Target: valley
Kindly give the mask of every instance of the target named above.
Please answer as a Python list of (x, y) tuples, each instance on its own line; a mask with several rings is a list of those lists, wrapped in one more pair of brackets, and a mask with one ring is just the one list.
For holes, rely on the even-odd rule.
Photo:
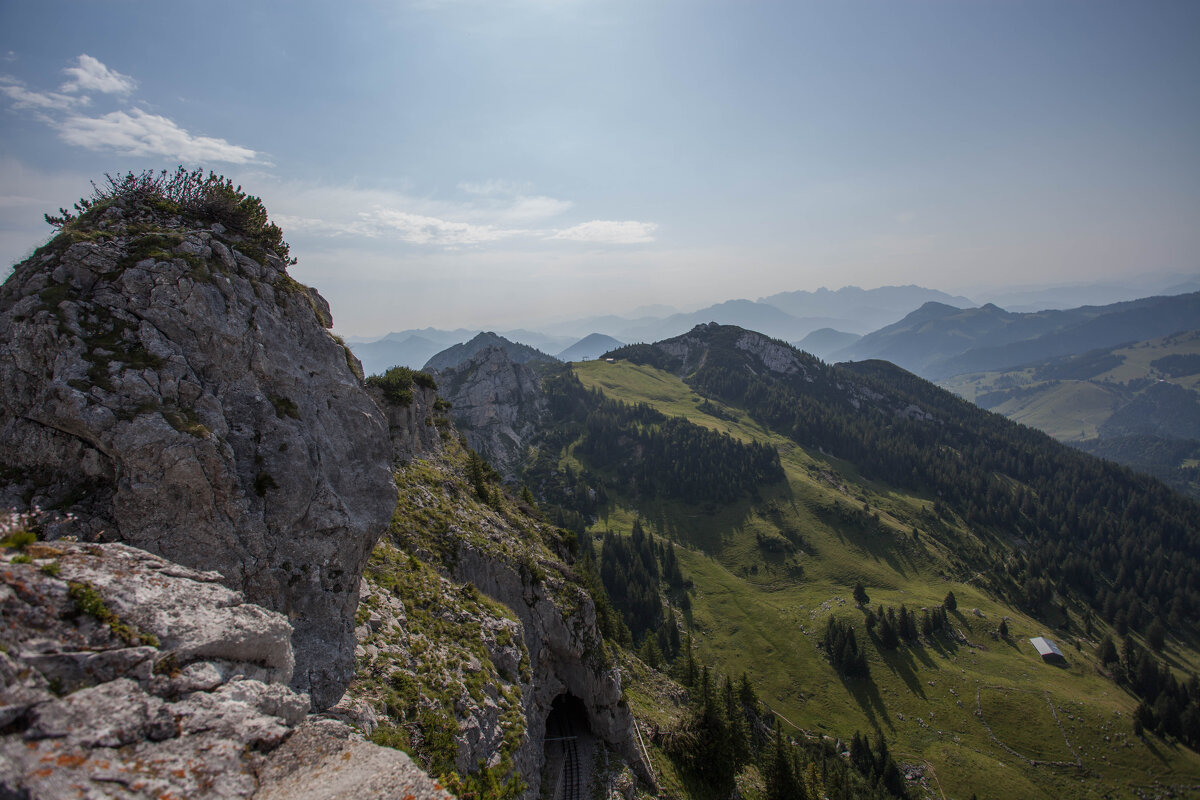
[[(1122, 795), (1171, 787), (1186, 794), (1200, 784), (1200, 756), (1179, 744), (1133, 734), (1136, 699), (1107, 677), (1095, 654), (1105, 624), (1090, 625), (1075, 612), (1051, 625), (999, 600), (980, 583), (963, 543), (987, 547), (958, 516), (929, 525), (932, 500), (861, 478), (850, 464), (800, 447), (728, 406), (717, 416), (699, 410), (703, 401), (679, 378), (648, 366), (598, 361), (572, 365), (584, 386), (629, 403), (642, 403), (744, 441), (765, 441), (778, 447), (787, 479), (762, 489), (759, 500), (746, 499), (709, 513), (672, 501), (643, 502), (620, 497), (591, 530), (627, 532), (638, 514), (649, 531), (677, 542), (681, 568), (695, 586), (690, 612), (679, 617), (693, 634), (699, 659), (730, 675), (748, 674), (762, 697), (797, 735), (847, 737), (856, 730), (882, 730), (900, 764), (924, 767), (931, 797), (1102, 797), (1118, 786)], [(948, 614), (951, 630), (890, 651), (865, 631), (864, 612), (853, 601), (852, 588), (861, 580), (870, 596), (869, 607), (932, 608), (953, 590), (958, 608)], [(853, 624), (868, 654), (869, 678), (840, 678), (817, 645), (830, 614)], [(1197, 669), (1195, 645), (1171, 639), (1164, 655), (1184, 677)], [(1068, 656), (1065, 667), (1043, 663), (1027, 640), (1040, 634), (1055, 638)], [(640, 706), (649, 719), (668, 725), (651, 696)], [(771, 539), (798, 544), (789, 553), (762, 546)], [(997, 635), (1001, 620), (1007, 621), (1008, 637)]]
[(1097, 455), (1115, 460), (1152, 475), (1195, 497), (1200, 491), (1200, 355), (1200, 332), (1193, 330), (1001, 371), (969, 373), (942, 380), (938, 384), (977, 404)]

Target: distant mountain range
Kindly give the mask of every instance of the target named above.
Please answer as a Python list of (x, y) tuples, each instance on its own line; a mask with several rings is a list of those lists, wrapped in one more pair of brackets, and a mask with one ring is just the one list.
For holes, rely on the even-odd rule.
[(1200, 292), (1170, 297), (1153, 297), (1102, 306), (1088, 306), (1062, 311), (1011, 313), (991, 304), (976, 308), (960, 309), (939, 303), (927, 303), (898, 322), (874, 332), (832, 355), (839, 360), (881, 359), (889, 361), (933, 381), (967, 373), (1010, 368), (1050, 358), (1077, 354), (1126, 342), (1148, 340), (1200, 327)]
[(1048, 433), (1083, 450), (1151, 474), (1178, 489), (1200, 498), (1200, 355), (1200, 329), (1049, 360), (1010, 369), (966, 374), (942, 380), (941, 385), (987, 409)]
[(955, 307), (964, 308), (976, 305), (971, 299), (913, 285), (901, 286), (888, 286), (866, 290), (851, 285), (835, 291), (824, 288), (813, 291), (798, 291), (781, 293), (758, 299), (760, 303), (771, 305), (797, 318), (825, 318), (842, 322), (828, 326), (852, 333), (864, 334), (899, 320), (915, 309), (928, 302), (936, 302)]
[(810, 333), (798, 342), (793, 342), (794, 346), (801, 350), (823, 359), (828, 360), (830, 356), (846, 349), (862, 338), (860, 335), (836, 330), (832, 328), (821, 328)]
[[(755, 301), (744, 299), (731, 300), (691, 312), (673, 312), (667, 307), (644, 307), (645, 316), (629, 317), (602, 315), (545, 325), (541, 330), (516, 329), (496, 332), (500, 336), (548, 353), (563, 353), (591, 335), (609, 336), (618, 343), (656, 341), (683, 333), (696, 325), (712, 322), (742, 326), (785, 341), (800, 341), (815, 331), (825, 328), (858, 336), (896, 321), (926, 301), (956, 306), (972, 306), (971, 300), (916, 286), (864, 289), (856, 287), (784, 293)], [(480, 331), (467, 329), (447, 330), (427, 328), (394, 332), (372, 342), (351, 338), (347, 341), (368, 374), (377, 374), (396, 364), (417, 368), (443, 349), (469, 340)], [(585, 346), (580, 357), (593, 357), (617, 345), (612, 344), (594, 353)]]
[(1172, 279), (1160, 279), (1137, 285), (1110, 283), (1093, 283), (979, 292), (976, 296), (981, 303), (991, 303), (1013, 312), (1028, 312), (1084, 306), (1101, 306), (1151, 296), (1169, 296), (1200, 291), (1200, 279), (1176, 276)]

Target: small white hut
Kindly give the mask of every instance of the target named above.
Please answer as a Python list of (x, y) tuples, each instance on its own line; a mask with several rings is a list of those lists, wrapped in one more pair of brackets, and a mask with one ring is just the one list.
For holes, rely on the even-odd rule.
[(1065, 662), (1065, 656), (1056, 644), (1047, 638), (1043, 637), (1037, 637), (1029, 639), (1045, 662)]

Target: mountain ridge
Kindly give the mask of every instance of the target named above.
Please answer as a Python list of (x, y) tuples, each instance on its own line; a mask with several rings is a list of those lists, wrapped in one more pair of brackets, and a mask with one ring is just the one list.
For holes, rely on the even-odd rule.
[(530, 346), (514, 342), (492, 332), (481, 332), (467, 342), (454, 345), (432, 356), (421, 369), (436, 371), (444, 370), (457, 366), (490, 348), (498, 348), (505, 351), (511, 359), (518, 363), (538, 362), (557, 363), (557, 359)]

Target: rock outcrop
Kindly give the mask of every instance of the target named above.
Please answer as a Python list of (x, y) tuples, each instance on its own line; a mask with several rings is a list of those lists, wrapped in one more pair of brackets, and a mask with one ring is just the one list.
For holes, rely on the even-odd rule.
[(448, 797), (401, 753), (369, 744), (341, 722), (308, 718), (309, 699), (286, 686), (292, 674), (291, 627), (283, 615), (246, 603), (242, 594), (224, 587), (217, 573), (195, 571), (124, 544), (30, 543), (0, 552), (0, 796), (38, 800), (68, 797), (115, 798), (383, 798), (404, 786), (416, 797)]
[[(347, 716), (380, 741), (400, 741), (416, 749), (433, 773), (452, 768), (461, 775), (488, 770), (496, 781), (521, 780), (525, 797), (538, 797), (546, 759), (547, 720), (556, 699), (568, 694), (579, 700), (586, 712), (588, 731), (652, 785), (652, 779), (634, 743), (633, 718), (622, 696), (620, 676), (602, 639), (593, 601), (563, 558), (567, 548), (558, 531), (492, 484), (484, 501), (467, 478), (467, 457), (456, 436), (437, 437), (435, 447), (425, 448), (418, 438), (428, 436), (425, 425), (394, 427), (395, 449), (412, 455), (395, 473), (400, 497), (391, 531), (378, 545), (365, 575), (359, 628), (359, 672), (344, 708)], [(409, 410), (417, 419), (430, 407), (417, 394)], [(452, 742), (438, 741), (448, 730), (454, 734)], [(444, 421), (431, 427), (444, 431)]]
[(384, 413), (390, 434), (392, 460), (394, 464), (404, 464), (422, 455), (440, 452), (443, 432), (447, 430), (446, 426), (439, 427), (437, 423), (446, 411), (438, 402), (437, 390), (414, 385), (412, 389), (412, 400), (407, 404), (397, 404), (389, 402), (381, 390), (368, 388), (369, 392)]
[(116, 197), (70, 223), (49, 245), (15, 268), (0, 295), (0, 507), (54, 509), (62, 513), (45, 528), (49, 537), (77, 536), (82, 541), (123, 541), (194, 569), (219, 571), (225, 584), (286, 617), (294, 628), (294, 689), (309, 693), (317, 709), (336, 703), (353, 671), (353, 618), (362, 568), (395, 503), (385, 421), (354, 373), (358, 363), (327, 329), (332, 323), (327, 304), (316, 292), (293, 281), (279, 257), (231, 229), (172, 213), (168, 204)]
[(451, 416), (473, 449), (480, 453), (507, 480), (512, 480), (530, 442), (539, 432), (539, 425), (546, 412), (547, 405), (538, 373), (529, 365), (514, 361), (506, 350), (498, 347), (488, 347), (457, 366), (436, 373), (441, 395), (452, 403)]

